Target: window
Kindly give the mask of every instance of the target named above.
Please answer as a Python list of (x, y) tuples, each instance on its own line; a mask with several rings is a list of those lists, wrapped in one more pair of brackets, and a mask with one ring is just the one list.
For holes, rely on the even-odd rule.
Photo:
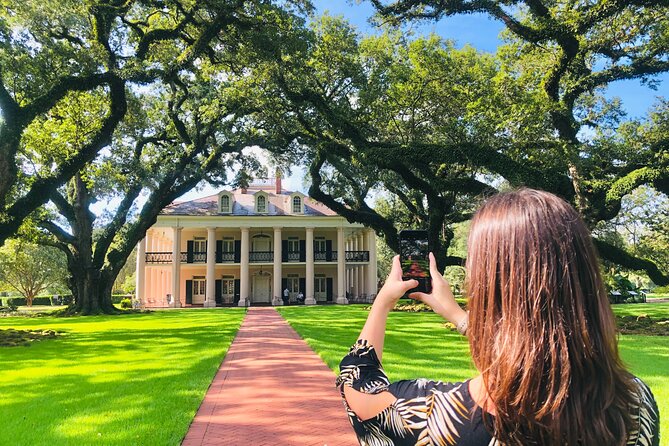
[(296, 237), (289, 237), (287, 242), (288, 244), (288, 252), (299, 252), (299, 239)]
[(206, 291), (206, 281), (204, 277), (193, 277), (193, 295), (201, 296), (205, 295)]
[(287, 261), (300, 261), (300, 250), (299, 241), (298, 237), (288, 237), (287, 244)]
[(226, 275), (222, 277), (222, 294), (225, 296), (232, 296), (234, 293), (234, 276), (233, 276)]
[(315, 246), (314, 252), (325, 252), (326, 250), (326, 242), (325, 237), (320, 236), (315, 238), (314, 242)]
[(326, 284), (326, 278), (324, 274), (315, 274), (314, 285), (315, 298), (320, 299), (326, 297), (326, 291), (327, 293)]
[(221, 212), (224, 213), (229, 213), (230, 211), (230, 197), (227, 195), (222, 195), (220, 198), (220, 204)]
[(206, 253), (206, 239), (197, 237), (194, 239), (193, 246), (193, 252), (196, 253)]
[(294, 196), (292, 202), (292, 212), (296, 214), (301, 213), (302, 211), (302, 201), (301, 197), (297, 196)]
[(225, 237), (222, 241), (222, 252), (225, 253), (230, 253), (234, 252), (234, 239), (230, 237)]
[(292, 296), (293, 293), (296, 294), (300, 291), (299, 288), (299, 276), (296, 274), (288, 274), (287, 283), (287, 285), (288, 289)]
[(266, 213), (267, 211), (267, 199), (264, 195), (260, 195), (257, 197), (256, 204), (256, 209), (258, 213)]

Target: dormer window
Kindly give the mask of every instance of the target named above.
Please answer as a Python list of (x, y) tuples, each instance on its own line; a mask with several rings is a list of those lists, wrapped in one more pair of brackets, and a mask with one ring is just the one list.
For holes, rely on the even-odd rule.
[(267, 198), (264, 194), (259, 194), (256, 198), (256, 212), (259, 213), (266, 213), (267, 211)]
[(290, 201), (288, 202), (291, 215), (292, 214), (304, 214), (304, 196), (297, 192), (290, 195)]
[(221, 196), (221, 211), (222, 213), (226, 213), (230, 212), (230, 198), (228, 195), (225, 195)]
[(294, 196), (292, 200), (292, 213), (296, 214), (301, 213), (302, 213), (302, 200), (300, 196)]
[(219, 213), (231, 213), (233, 205), (233, 198), (229, 192), (225, 191), (220, 193), (219, 194), (218, 201), (219, 209)]

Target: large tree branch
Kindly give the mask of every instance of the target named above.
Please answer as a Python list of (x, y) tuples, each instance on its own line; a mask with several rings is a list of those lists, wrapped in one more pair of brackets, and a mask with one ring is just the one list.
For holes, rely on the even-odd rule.
[(654, 262), (650, 260), (632, 256), (627, 252), (604, 241), (592, 238), (602, 258), (629, 269), (637, 271), (644, 271), (655, 284), (659, 286), (669, 285), (669, 274), (662, 273)]
[(142, 184), (136, 183), (131, 185), (125, 193), (124, 197), (116, 210), (111, 222), (107, 224), (96, 242), (93, 257), (93, 267), (98, 268), (102, 268), (105, 258), (110, 246), (118, 232), (126, 222), (128, 217), (128, 213), (142, 189)]
[(6, 219), (0, 223), (0, 243), (3, 243), (8, 236), (16, 232), (23, 221), (35, 208), (45, 203), (50, 197), (54, 191), (81, 170), (88, 162), (92, 161), (102, 148), (111, 144), (112, 135), (117, 126), (126, 114), (127, 106), (125, 87), (125, 82), (117, 78), (110, 83), (110, 108), (100, 128), (87, 144), (80, 149), (78, 153), (61, 164), (51, 176), (37, 179), (26, 194), (15, 201), (6, 211)]
[(79, 91), (89, 91), (103, 85), (110, 85), (115, 82), (118, 82), (118, 77), (109, 71), (104, 73), (97, 73), (85, 76), (65, 76), (60, 78), (51, 88), (22, 108), (22, 121), (25, 126), (39, 115), (44, 113), (54, 107), (57, 102), (70, 92)]
[(669, 71), (669, 60), (665, 61), (661, 61), (654, 57), (650, 56), (634, 59), (629, 65), (617, 65), (605, 70), (595, 72), (583, 78), (571, 88), (565, 92), (565, 101), (573, 101), (584, 92), (593, 90), (597, 87), (614, 81), (640, 78), (645, 76), (657, 74)]
[(383, 234), (389, 246), (395, 251), (399, 251), (399, 244), (397, 236), (397, 230), (394, 226), (391, 220), (387, 219), (371, 209), (359, 210), (353, 209), (342, 204), (333, 197), (322, 190), (323, 179), (320, 172), (327, 158), (319, 151), (314, 159), (309, 166), (309, 173), (312, 181), (309, 191), (310, 197), (324, 204), (345, 218), (350, 222), (359, 222), (374, 229)]
[(77, 241), (75, 237), (64, 230), (64, 229), (52, 222), (47, 220), (40, 220), (37, 225), (48, 231), (57, 239), (60, 243), (70, 245), (74, 245)]
[(651, 184), (662, 181), (669, 181), (669, 167), (661, 168), (645, 166), (634, 170), (612, 183), (606, 192), (604, 206), (597, 217), (601, 220), (608, 220), (615, 217), (620, 210), (623, 197), (629, 194), (642, 185)]

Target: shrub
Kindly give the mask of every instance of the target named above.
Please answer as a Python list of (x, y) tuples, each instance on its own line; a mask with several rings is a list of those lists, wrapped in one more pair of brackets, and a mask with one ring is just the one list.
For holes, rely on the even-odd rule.
[(126, 294), (113, 294), (112, 297), (112, 303), (116, 304), (120, 304), (124, 299), (129, 299), (132, 297)]
[(665, 285), (667, 286), (662, 286), (654, 288), (652, 291), (653, 294), (669, 294), (669, 285)]
[(132, 303), (131, 299), (126, 297), (120, 301), (120, 304), (121, 308), (128, 309), (132, 308)]
[(45, 305), (49, 306), (52, 305), (51, 297), (34, 297), (33, 300), (32, 304), (35, 305)]
[(7, 299), (7, 305), (10, 306), (18, 307), (19, 306), (23, 306), (27, 305), (26, 299), (21, 297), (22, 298), (13, 298)]

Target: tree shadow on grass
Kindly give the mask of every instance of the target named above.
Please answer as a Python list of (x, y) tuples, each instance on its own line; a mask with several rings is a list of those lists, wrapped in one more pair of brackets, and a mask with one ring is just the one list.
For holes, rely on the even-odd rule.
[[(0, 368), (4, 371), (0, 381), (0, 417), (3, 421), (3, 437), (13, 444), (119, 444), (179, 444), (241, 321), (242, 312), (228, 322), (217, 321), (204, 314), (189, 322), (178, 318), (178, 314), (161, 317), (159, 327), (148, 328), (139, 320), (128, 326), (104, 330), (104, 321), (92, 321), (88, 318), (68, 318), (61, 327), (70, 327), (68, 335), (57, 341), (49, 341), (27, 348), (4, 349), (0, 358)], [(96, 331), (85, 324), (100, 323), (102, 327)], [(178, 328), (165, 327), (173, 323), (182, 325)], [(144, 315), (134, 315), (129, 317), (144, 319)]]

